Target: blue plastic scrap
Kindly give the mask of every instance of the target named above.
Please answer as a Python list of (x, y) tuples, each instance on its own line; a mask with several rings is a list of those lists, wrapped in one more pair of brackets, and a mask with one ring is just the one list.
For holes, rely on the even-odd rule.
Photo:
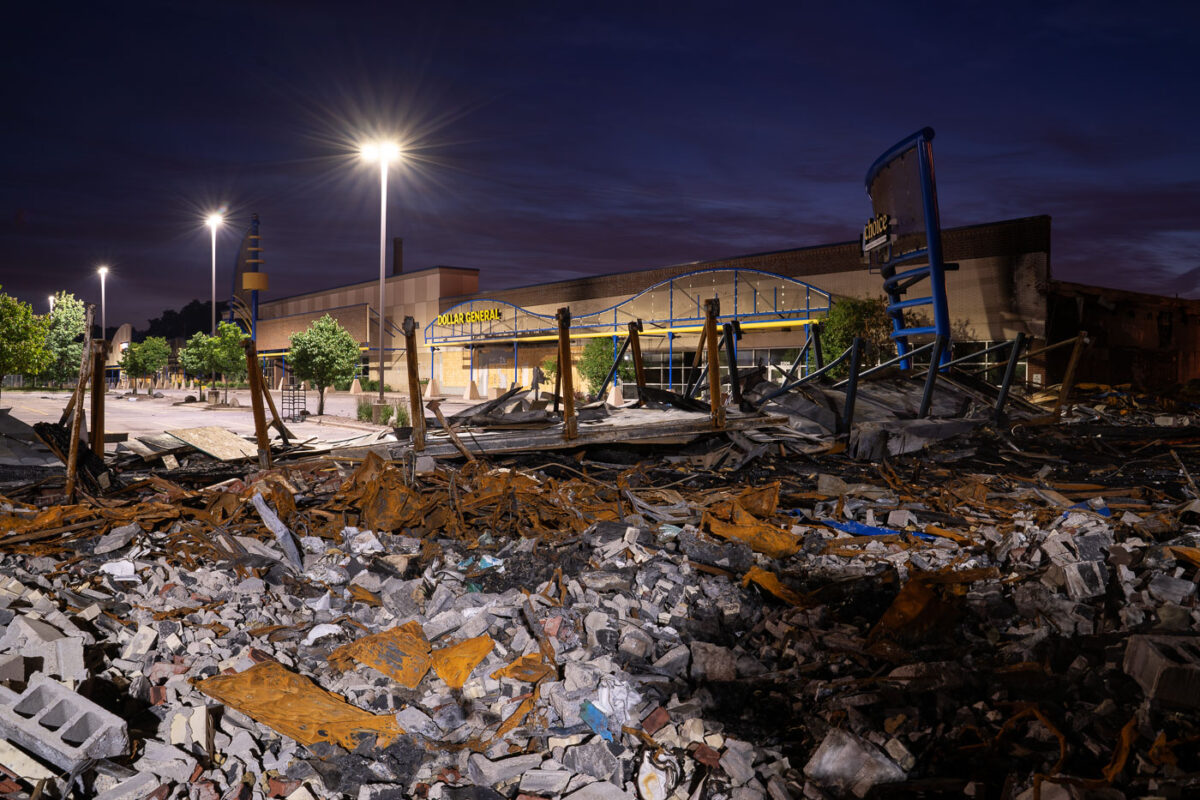
[(938, 537), (919, 531), (904, 531), (883, 527), (872, 526), (852, 520), (840, 521), (826, 519), (820, 522), (825, 525), (840, 531), (854, 535), (869, 536), (898, 535), (898, 536), (911, 535), (926, 541), (934, 541)]
[(613, 734), (609, 728), (607, 716), (590, 702), (585, 700), (582, 704), (581, 709), (581, 716), (584, 722), (597, 734), (606, 741), (612, 742), (614, 738)]
[(458, 563), (457, 567), (461, 570), (466, 570), (474, 565), (476, 569), (483, 570), (496, 567), (502, 567), (504, 563), (503, 560), (487, 554), (482, 554), (478, 556), (470, 556)]
[(1111, 517), (1111, 510), (1101, 501), (1102, 504), (1098, 507), (1092, 506), (1089, 501), (1083, 501), (1069, 507), (1068, 511), (1064, 511), (1062, 515), (1064, 519), (1069, 516), (1070, 510), (1075, 509), (1094, 512), (1104, 517)]

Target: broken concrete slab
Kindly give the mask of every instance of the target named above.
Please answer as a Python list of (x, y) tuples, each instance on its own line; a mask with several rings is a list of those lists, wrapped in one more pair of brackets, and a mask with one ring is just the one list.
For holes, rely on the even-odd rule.
[(1200, 708), (1200, 636), (1173, 636), (1135, 635), (1129, 639), (1123, 662), (1124, 671), (1136, 680), (1150, 699), (1169, 705), (1191, 708)]
[(813, 781), (823, 786), (850, 793), (857, 797), (864, 797), (876, 784), (897, 782), (906, 779), (906, 772), (871, 743), (847, 731), (832, 728), (826, 735), (805, 766), (804, 774)]

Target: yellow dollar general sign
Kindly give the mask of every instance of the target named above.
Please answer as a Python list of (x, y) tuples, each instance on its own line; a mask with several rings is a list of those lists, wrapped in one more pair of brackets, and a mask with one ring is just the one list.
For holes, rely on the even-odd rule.
[(442, 314), (437, 317), (436, 322), (438, 326), (449, 326), (491, 321), (498, 321), (502, 319), (502, 308), (492, 308), (475, 311)]
[(890, 234), (890, 216), (882, 213), (867, 221), (864, 227), (861, 242), (861, 250), (864, 254), (888, 242)]

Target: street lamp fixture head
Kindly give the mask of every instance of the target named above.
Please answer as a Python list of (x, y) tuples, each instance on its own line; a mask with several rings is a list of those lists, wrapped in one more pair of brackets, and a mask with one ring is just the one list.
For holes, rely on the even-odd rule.
[(101, 266), (97, 269), (100, 276), (105, 276), (109, 271), (107, 266)]
[(372, 142), (363, 144), (359, 151), (364, 161), (390, 163), (398, 159), (401, 154), (401, 147), (395, 142), (390, 141)]
[(213, 213), (208, 216), (205, 223), (211, 228), (215, 229), (223, 223), (223, 216), (218, 213)]

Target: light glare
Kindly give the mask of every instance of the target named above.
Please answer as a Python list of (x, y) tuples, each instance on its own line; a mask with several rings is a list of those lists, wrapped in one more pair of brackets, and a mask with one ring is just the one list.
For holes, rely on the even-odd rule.
[(208, 216), (206, 222), (209, 227), (214, 229), (223, 223), (223, 218), (221, 214), (217, 213), (213, 213)]
[(98, 268), (98, 272), (101, 276), (105, 276), (108, 272), (108, 266), (101, 266)]
[(371, 142), (363, 144), (360, 149), (360, 154), (365, 161), (371, 162), (382, 161), (386, 163), (390, 163), (398, 159), (401, 153), (401, 149), (399, 145), (392, 141), (385, 141), (383, 142)]

